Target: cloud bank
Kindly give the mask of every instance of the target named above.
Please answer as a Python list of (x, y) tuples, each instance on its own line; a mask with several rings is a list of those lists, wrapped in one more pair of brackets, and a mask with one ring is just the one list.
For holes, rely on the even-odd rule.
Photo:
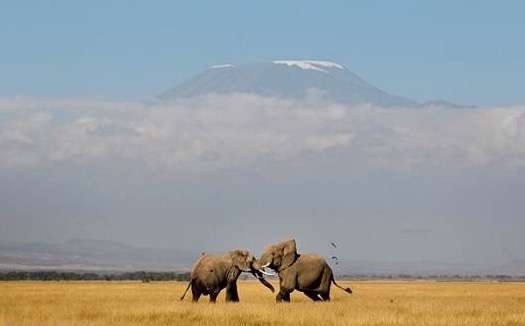
[(450, 166), (463, 168), (490, 167), (499, 171), (514, 171), (525, 166), (525, 107), (487, 108), (457, 110), (434, 108), (412, 109), (400, 108), (354, 107), (350, 108), (314, 100), (296, 101), (262, 97), (246, 94), (227, 96), (214, 95), (166, 104), (157, 103), (121, 102), (97, 99), (0, 98), (0, 168), (29, 169), (57, 162), (89, 165), (93, 161), (104, 161), (110, 166), (124, 160), (152, 170), (161, 170), (173, 176), (206, 173), (250, 165), (261, 161), (284, 164), (300, 159), (305, 155), (325, 154), (332, 150), (352, 152), (351, 160), (362, 167), (387, 166), (406, 172), (422, 168)]
[(70, 238), (102, 238), (131, 244), (218, 251), (244, 246), (257, 252), (270, 242), (296, 237), (302, 249), (332, 255), (330, 241), (338, 242), (339, 257), (354, 259), (384, 261), (408, 260), (473, 261), (492, 265), (522, 258), (523, 201), (525, 186), (525, 107), (480, 108), (474, 109), (347, 107), (327, 103), (315, 96), (300, 101), (237, 94), (228, 96), (213, 95), (169, 103), (126, 102), (101, 99), (0, 98), (0, 239), (15, 241), (58, 241)]

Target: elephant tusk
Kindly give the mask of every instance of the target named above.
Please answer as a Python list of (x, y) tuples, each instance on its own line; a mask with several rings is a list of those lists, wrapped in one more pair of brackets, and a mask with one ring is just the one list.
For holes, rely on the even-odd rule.
[(260, 271), (260, 272), (268, 276), (276, 276), (274, 275), (276, 274), (267, 272), (263, 269), (262, 269), (258, 271)]
[(262, 269), (263, 269), (269, 266), (271, 264), (269, 263), (266, 264), (260, 267), (262, 267)]

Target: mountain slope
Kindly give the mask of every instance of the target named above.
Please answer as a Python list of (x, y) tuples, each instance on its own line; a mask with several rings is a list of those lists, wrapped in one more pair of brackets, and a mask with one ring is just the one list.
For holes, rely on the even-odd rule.
[(283, 60), (270, 62), (250, 64), (238, 66), (230, 65), (215, 66), (187, 81), (160, 95), (159, 100), (172, 100), (212, 93), (221, 94), (244, 93), (252, 93), (257, 95), (284, 98), (303, 98), (314, 92), (320, 94), (327, 100), (349, 106), (363, 104), (369, 104), (386, 107), (400, 106), (405, 107), (418, 107), (422, 104), (412, 100), (389, 94), (368, 83), (364, 80), (341, 65), (326, 61), (298, 60)]
[(0, 269), (42, 269), (65, 270), (128, 270), (132, 271), (141, 270), (166, 270), (177, 271), (188, 270), (199, 254), (185, 250), (149, 248), (124, 245), (113, 241), (104, 240), (74, 239), (58, 244), (53, 244), (41, 242), (16, 244), (10, 243), (0, 245)]

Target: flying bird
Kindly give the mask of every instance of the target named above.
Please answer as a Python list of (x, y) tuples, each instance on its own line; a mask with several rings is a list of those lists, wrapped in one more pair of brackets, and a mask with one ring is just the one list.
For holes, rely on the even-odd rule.
[(331, 245), (335, 248), (337, 248), (337, 245), (333, 242), (331, 242)]

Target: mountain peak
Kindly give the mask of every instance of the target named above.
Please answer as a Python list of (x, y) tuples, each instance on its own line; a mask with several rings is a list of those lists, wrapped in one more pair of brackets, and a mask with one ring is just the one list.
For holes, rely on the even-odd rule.
[(314, 70), (329, 73), (329, 71), (322, 68), (331, 68), (344, 69), (344, 66), (340, 65), (340, 64), (328, 61), (310, 60), (277, 60), (272, 62), (275, 64), (283, 64), (289, 66), (295, 66), (302, 69), (309, 70)]
[[(347, 106), (353, 106), (366, 104), (384, 107), (408, 107), (413, 108), (424, 107), (422, 103), (406, 98), (390, 94), (372, 85), (342, 65), (331, 61), (313, 60), (275, 60), (273, 61), (237, 65), (227, 64), (215, 65), (189, 80), (177, 86), (158, 96), (159, 100), (172, 100), (195, 97), (208, 94), (231, 94), (248, 93), (266, 97), (272, 97), (292, 99), (302, 99), (307, 97), (313, 90), (317, 90), (324, 100)], [(445, 102), (430, 102), (431, 106), (446, 107), (461, 107)]]

